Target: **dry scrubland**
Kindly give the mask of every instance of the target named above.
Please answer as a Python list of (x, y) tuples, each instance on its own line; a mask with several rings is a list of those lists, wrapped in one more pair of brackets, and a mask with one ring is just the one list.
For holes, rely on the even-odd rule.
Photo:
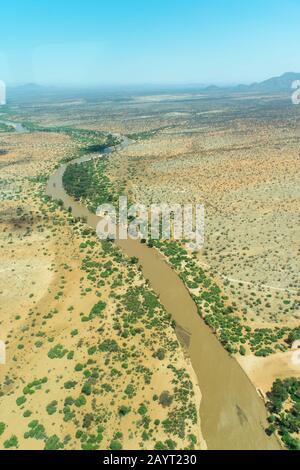
[[(299, 110), (280, 97), (244, 99), (234, 98), (229, 102), (225, 99), (217, 101), (204, 99), (187, 103), (182, 101), (170, 103), (161, 101), (152, 105), (155, 112), (160, 108), (160, 129), (152, 135), (144, 129), (147, 120), (131, 122), (130, 131), (134, 122), (136, 143), (112, 159), (112, 175), (123, 174), (122, 178), (130, 177), (128, 191), (134, 199), (145, 203), (154, 202), (203, 202), (206, 209), (205, 246), (198, 256), (198, 265), (212, 277), (223, 293), (232, 303), (236, 314), (242, 319), (243, 324), (255, 328), (274, 330), (286, 326), (294, 328), (300, 325), (299, 301), (300, 297), (299, 274), (299, 144), (300, 140), (299, 121)], [(292, 352), (282, 352), (267, 359), (248, 355), (239, 360), (257, 386), (266, 392), (276, 378), (299, 374), (299, 369), (292, 364)], [(286, 343), (281, 341), (280, 345), (286, 350)], [(145, 105), (149, 109), (149, 99)], [(149, 127), (154, 125), (150, 120)]]
[[(67, 126), (120, 133), (136, 140), (127, 149), (109, 156), (107, 170), (109, 177), (121, 186), (125, 183), (130, 198), (142, 202), (202, 202), (206, 208), (206, 229), (205, 246), (197, 256), (183, 255), (183, 263), (173, 266), (183, 278), (195, 299), (213, 288), (222, 304), (239, 325), (232, 335), (242, 335), (242, 341), (232, 351), (257, 387), (266, 395), (276, 378), (300, 377), (299, 367), (292, 362), (294, 352), (292, 342), (287, 340), (290, 330), (299, 327), (299, 177), (300, 107), (291, 106), (289, 97), (240, 95), (220, 96), (175, 94), (169, 95), (146, 96), (82, 100), (12, 108), (12, 119), (36, 122), (45, 126)], [(183, 370), (188, 366), (179, 348), (160, 362), (151, 358), (163, 340), (147, 346), (147, 335), (142, 341), (145, 357), (137, 359), (147, 368), (153, 363), (157, 369), (150, 384), (138, 385), (141, 394), (125, 405), (133, 409), (120, 419), (118, 408), (123, 403), (126, 372), (118, 379), (112, 396), (101, 391), (99, 395), (112, 415), (99, 420), (108, 431), (97, 431), (100, 422), (90, 424), (91, 434), (103, 437), (101, 446), (118, 445), (129, 448), (142, 441), (140, 422), (144, 422), (142, 402), (153, 420), (150, 425), (159, 441), (165, 442), (170, 436), (162, 434), (164, 427), (153, 425), (156, 417), (173, 410), (164, 408), (152, 399), (153, 395), (171, 389), (172, 373), (167, 367), (170, 362)], [(76, 399), (81, 396), (82, 379), (74, 379), (74, 361), (66, 356), (75, 349), (76, 363), (85, 362), (84, 371), (93, 372), (93, 364), (87, 365), (87, 348), (92, 347), (93, 334), (100, 342), (96, 326), (88, 324), (93, 329), (82, 341), (82, 358), (78, 345), (78, 338), (71, 336), (75, 314), (80, 336), (84, 334), (80, 313), (87, 314), (96, 300), (95, 285), (90, 287), (92, 292), (81, 298), (80, 279), (70, 289), (69, 302), (65, 294), (59, 300), (64, 306), (65, 315), (60, 312), (51, 319), (52, 329), (59, 318), (63, 321), (62, 338), (53, 343), (62, 344), (67, 351), (65, 357), (56, 361), (60, 368), (51, 360), (44, 370), (52, 368), (55, 394), (60, 390), (61, 396), (54, 419), (49, 418), (49, 423), (56, 422), (52, 432), (46, 428), (47, 435), (57, 434), (60, 439), (69, 434), (73, 437), (65, 446), (82, 445), (66, 427), (74, 428), (74, 419), (82, 422), (92, 403), (86, 403), (87, 411), (65, 403), (75, 415), (66, 425), (61, 404), (69, 396)], [(67, 223), (53, 236), (44, 241), (46, 230), (41, 234), (43, 246), (38, 253), (49, 250), (39, 273), (30, 275), (43, 280), (46, 291), (57, 279), (58, 285), (51, 292), (51, 309), (57, 308), (53, 298), (62, 285), (60, 276), (71, 277), (78, 273), (82, 236), (79, 227), (76, 236)], [(99, 290), (102, 298), (107, 304), (103, 321), (108, 338), (114, 338), (114, 315), (119, 307), (115, 298), (111, 299), (111, 286)], [(45, 314), (38, 299), (41, 290), (32, 285), (31, 290), (24, 282), (23, 289), (28, 288), (36, 297), (22, 299), (28, 322)], [(68, 257), (69, 248), (75, 260), (72, 272), (62, 270), (54, 252), (59, 250), (58, 234), (62, 248), (62, 256)], [(213, 330), (219, 334), (219, 330), (204, 299), (198, 304)], [(125, 279), (134, 270), (134, 286), (142, 282), (135, 266), (129, 266), (123, 265)], [(45, 355), (34, 354), (34, 347), (30, 346), (30, 354), (45, 362), (51, 345), (44, 338)], [(68, 374), (77, 384), (66, 395), (64, 385)], [(54, 138), (47, 133), (21, 137), (27, 139)], [(15, 350), (22, 341), (11, 331), (10, 350), (15, 337)], [(172, 248), (160, 247), (172, 264)], [(19, 383), (19, 389), (7, 398), (13, 400), (23, 393)], [(11, 246), (6, 232), (5, 251), (18, 248)], [(57, 143), (73, 145), (60, 134)], [(174, 333), (170, 328), (167, 338), (177, 344)], [(155, 444), (151, 436), (143, 444), (149, 448)], [(226, 326), (220, 328), (220, 335), (233, 332)], [(177, 439), (177, 448), (190, 442)], [(35, 300), (40, 308), (31, 314)], [(113, 435), (112, 429), (122, 433), (123, 437)], [(192, 426), (188, 433), (196, 434), (196, 427)], [(129, 366), (134, 370), (133, 357), (132, 353)], [(65, 247), (67, 229), (71, 234)], [(85, 303), (91, 294), (93, 298), (90, 304)], [(5, 141), (14, 140), (5, 133)], [(103, 368), (106, 375), (108, 365), (104, 363)], [(43, 411), (49, 403), (45, 398)], [(111, 330), (105, 323), (112, 321)], [(41, 390), (52, 389), (46, 384)], [(19, 155), (21, 161), (24, 157), (23, 150)], [(37, 334), (29, 329), (27, 335)], [(15, 170), (20, 175), (21, 165)], [(120, 286), (121, 297), (125, 286)], [(75, 289), (79, 296), (74, 301)], [(11, 327), (19, 324), (13, 320)], [(23, 350), (19, 356), (26, 358)], [(74, 312), (67, 309), (74, 305)], [(51, 270), (45, 269), (48, 262)], [(20, 415), (19, 406), (15, 414)]]
[[(226, 99), (209, 102), (205, 98), (188, 102), (174, 99), (173, 104), (161, 98), (149, 108), (149, 99), (139, 103), (137, 110), (141, 114), (141, 103), (148, 111), (160, 114), (159, 127), (149, 120), (149, 128), (145, 129), (148, 119), (132, 120), (126, 131), (136, 140), (135, 144), (111, 159), (111, 177), (129, 181), (126, 191), (133, 200), (147, 204), (153, 202), (204, 203), (206, 211), (205, 245), (197, 257), (196, 266), (191, 256), (192, 268), (187, 268), (184, 255), (178, 255), (179, 251), (159, 246), (187, 285), (197, 304), (200, 313), (230, 352), (237, 353), (237, 359), (266, 401), (271, 414), (268, 432), (278, 430), (285, 445), (289, 448), (299, 448), (299, 414), (297, 410), (299, 382), (288, 381), (290, 377), (300, 378), (298, 346), (292, 339), (300, 339), (299, 239), (300, 127), (299, 107), (292, 106), (287, 98), (233, 97), (229, 103)], [(223, 305), (230, 311), (232, 320), (226, 320), (216, 315), (215, 292)], [(215, 284), (205, 298), (205, 275)]]
[(102, 246), (83, 222), (74, 220), (71, 214), (61, 209), (58, 204), (47, 200), (43, 196), (46, 177), (61, 159), (77, 151), (77, 144), (63, 134), (36, 133), (32, 134), (5, 134), (0, 138), (1, 156), (1, 311), (0, 330), (7, 347), (7, 364), (0, 367), (0, 437), (1, 447), (25, 449), (51, 449), (164, 448), (204, 447), (200, 432), (198, 412), (201, 398), (192, 370), (179, 345), (170, 318), (143, 279), (135, 263), (127, 259), (109, 243)]
[[(118, 105), (112, 114), (104, 110), (101, 127), (108, 122), (111, 129), (128, 135), (136, 141), (132, 146), (110, 157), (110, 178), (127, 181), (127, 192), (131, 198), (142, 203), (157, 202), (203, 202), (206, 209), (206, 229), (205, 246), (198, 256), (198, 264), (214, 281), (231, 304), (235, 313), (246, 327), (262, 330), (267, 328), (266, 335), (270, 336), (266, 343), (268, 348), (273, 346), (272, 334), (284, 327), (297, 328), (300, 323), (299, 300), (299, 154), (299, 108), (292, 106), (287, 97), (239, 96), (212, 98), (195, 96), (143, 97), (130, 101), (130, 106)], [(268, 358), (255, 357), (246, 346), (246, 356), (239, 359), (256, 386), (267, 392), (276, 377), (299, 376), (299, 370), (292, 362), (293, 353), (283, 334), (276, 344), (277, 353)], [(126, 117), (120, 120), (119, 115), (126, 112)], [(88, 125), (93, 126), (91, 118)]]
[[(224, 286), (225, 292), (232, 296), (248, 321), (274, 323), (282, 321), (294, 323), (299, 322), (299, 296), (300, 290), (298, 274), (299, 258), (299, 215), (298, 211), (299, 191), (299, 147), (300, 131), (296, 121), (280, 121), (277, 110), (267, 120), (244, 116), (228, 116), (225, 109), (218, 111), (215, 123), (210, 112), (197, 116), (196, 112), (184, 116), (175, 128), (161, 130), (153, 138), (136, 143), (120, 155), (116, 165), (116, 174), (124, 170), (124, 158), (127, 164), (127, 171), (132, 179), (129, 187), (135, 199), (144, 202), (203, 202), (206, 207), (206, 239), (204, 248), (199, 258), (199, 263), (209, 267)], [(171, 116), (168, 120), (170, 127), (175, 124)]]
[(206, 207), (206, 243), (199, 262), (210, 267), (223, 285), (228, 295), (233, 295), (240, 309), (248, 309), (245, 313), (248, 321), (262, 322), (299, 321), (299, 280), (298, 276), (299, 254), (299, 215), (298, 211), (299, 185), (299, 123), (300, 119), (299, 108), (281, 97), (239, 96), (209, 98), (204, 95), (172, 95), (140, 96), (120, 102), (101, 101), (101, 104), (69, 101), (66, 105), (41, 106), (33, 110), (27, 108), (23, 111), (26, 119), (41, 122), (45, 125), (64, 125), (116, 132), (129, 135), (138, 142), (111, 159), (112, 175), (118, 178), (130, 178), (128, 189), (135, 198), (142, 202), (203, 202)]

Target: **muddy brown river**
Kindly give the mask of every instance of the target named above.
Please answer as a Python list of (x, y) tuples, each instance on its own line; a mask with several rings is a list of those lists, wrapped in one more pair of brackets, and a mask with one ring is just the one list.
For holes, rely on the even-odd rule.
[[(128, 239), (124, 241), (116, 240), (116, 244), (129, 256), (136, 256), (142, 269), (144, 277), (149, 280), (153, 289), (159, 297), (161, 302), (177, 323), (177, 333), (180, 341), (184, 340), (186, 349), (197, 377), (202, 396), (200, 411), (201, 421), (201, 429), (209, 450), (281, 450), (279, 443), (275, 436), (268, 437), (265, 432), (267, 413), (263, 402), (252, 383), (234, 358), (228, 354), (198, 314), (196, 306), (184, 284), (158, 251), (136, 241)], [(53, 198), (62, 200), (66, 208), (72, 207), (72, 212), (75, 217), (85, 217), (89, 226), (95, 229), (99, 219), (82, 204), (76, 201), (66, 193), (63, 187), (62, 178), (67, 165), (63, 165), (50, 177), (47, 188), (47, 194)], [(72, 161), (78, 163), (89, 161), (91, 157), (85, 157)], [(125, 138), (121, 147), (127, 146), (130, 142)], [(109, 153), (117, 149), (107, 149), (105, 153)]]

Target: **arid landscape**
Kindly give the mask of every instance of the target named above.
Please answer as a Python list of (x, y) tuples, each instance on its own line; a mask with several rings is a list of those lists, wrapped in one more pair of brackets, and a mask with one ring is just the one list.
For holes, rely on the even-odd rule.
[(222, 0), (80, 1), (68, 0), (20, 1), (1, 3), (0, 60), (0, 461), (3, 466), (43, 465), (43, 460), (68, 466), (97, 466), (118, 465), (134, 469), (147, 465), (193, 465), (207, 467), (216, 464), (257, 459), (260, 466), (274, 451), (283, 468), (300, 448), (300, 139), (299, 0)]
[[(221, 91), (199, 92), (177, 90), (135, 94), (87, 94), (45, 95), (42, 100), (14, 98), (7, 107), (1, 107), (0, 148), (1, 238), (0, 339), (6, 343), (6, 365), (0, 365), (0, 445), (6, 449), (201, 449), (221, 447), (213, 423), (208, 424), (213, 401), (227, 417), (229, 428), (239, 425), (247, 440), (257, 436), (257, 448), (300, 448), (299, 388), (300, 370), (298, 349), (300, 337), (299, 233), (299, 176), (300, 108), (292, 105), (287, 94)], [(134, 252), (110, 241), (100, 242), (86, 217), (79, 217), (63, 199), (49, 196), (48, 180), (62, 164), (66, 165), (64, 184), (66, 192), (93, 210), (102, 202), (116, 201), (119, 194), (126, 194), (130, 201), (146, 204), (156, 203), (203, 204), (205, 208), (205, 241), (202, 250), (193, 253), (181, 242), (159, 240)], [(203, 363), (199, 344), (192, 340), (192, 323), (187, 324), (191, 308), (219, 353), (234, 371), (233, 394), (228, 404), (221, 402), (227, 375), (216, 377), (220, 391), (207, 402), (208, 389), (206, 383), (210, 366)], [(174, 314), (154, 269), (148, 273), (147, 257), (150, 253), (172, 268), (193, 306)], [(75, 166), (74, 159), (98, 157), (107, 147), (117, 147), (104, 157)], [(252, 400), (253, 422), (250, 409), (238, 402), (237, 395)], [(230, 445), (240, 449), (245, 444), (235, 435)], [(14, 123), (22, 124), (22, 129), (14, 129)], [(128, 145), (118, 146), (127, 137)]]
[(1, 257), (1, 336), (6, 342), (7, 364), (1, 367), (1, 440), (4, 448), (48, 449), (147, 448), (165, 448), (205, 446), (200, 432), (198, 412), (201, 396), (188, 360), (179, 346), (170, 318), (141, 276), (136, 266), (109, 243), (101, 245), (93, 232), (54, 202), (44, 196), (46, 177), (62, 159), (78, 150), (78, 145), (65, 135), (49, 133), (25, 133), (21, 134), (6, 134), (1, 141), (1, 147), (5, 152), (1, 157)]

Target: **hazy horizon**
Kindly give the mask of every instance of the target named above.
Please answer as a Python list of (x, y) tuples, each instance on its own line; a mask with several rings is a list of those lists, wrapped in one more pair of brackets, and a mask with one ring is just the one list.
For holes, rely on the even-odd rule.
[[(168, 88), (194, 88), (192, 87), (198, 88), (214, 86), (223, 87), (233, 87), (241, 85), (249, 85), (263, 81), (275, 77), (267, 75), (263, 78), (245, 81), (221, 82), (213, 81), (204, 83), (200, 81), (159, 82), (148, 82), (108, 83), (77, 83), (49, 83), (25, 82), (6, 83), (7, 88), (24, 87), (30, 86), (61, 89), (79, 89), (84, 88), (89, 89), (124, 88), (161, 88), (159, 87)], [(296, 71), (284, 71), (277, 76), (281, 76), (286, 73), (293, 73), (300, 74), (300, 72)]]

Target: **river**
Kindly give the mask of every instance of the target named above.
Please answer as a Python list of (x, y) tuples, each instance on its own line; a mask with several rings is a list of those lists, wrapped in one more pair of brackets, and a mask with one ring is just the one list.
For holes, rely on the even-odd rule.
[[(180, 341), (185, 343), (185, 347), (197, 377), (202, 396), (200, 411), (201, 423), (201, 430), (209, 450), (280, 450), (281, 446), (275, 436), (268, 437), (265, 432), (267, 424), (267, 414), (265, 405), (247, 376), (236, 360), (227, 353), (210, 329), (198, 314), (196, 305), (182, 281), (157, 250), (139, 242), (130, 239), (126, 240), (116, 240), (116, 244), (130, 257), (136, 256), (142, 269), (144, 277), (148, 280), (165, 308), (172, 316), (177, 325), (176, 331)], [(82, 204), (76, 201), (64, 191), (62, 178), (67, 165), (61, 165), (49, 179), (46, 191), (49, 196), (63, 201), (66, 208), (72, 207), (72, 212), (75, 217), (85, 217), (89, 226), (95, 229), (99, 219)], [(91, 160), (91, 156), (86, 156), (73, 161), (79, 163)], [(124, 138), (120, 148), (130, 145), (130, 140)], [(105, 154), (115, 151), (116, 148), (106, 149)], [(24, 132), (21, 125), (19, 132)]]
[[(10, 121), (4, 121), (0, 120), (0, 124), (4, 124), (8, 126), (12, 126), (15, 130), (15, 132), (20, 133), (28, 133), (28, 130), (20, 123), (18, 123)], [(1, 113), (0, 115), (1, 117)]]

